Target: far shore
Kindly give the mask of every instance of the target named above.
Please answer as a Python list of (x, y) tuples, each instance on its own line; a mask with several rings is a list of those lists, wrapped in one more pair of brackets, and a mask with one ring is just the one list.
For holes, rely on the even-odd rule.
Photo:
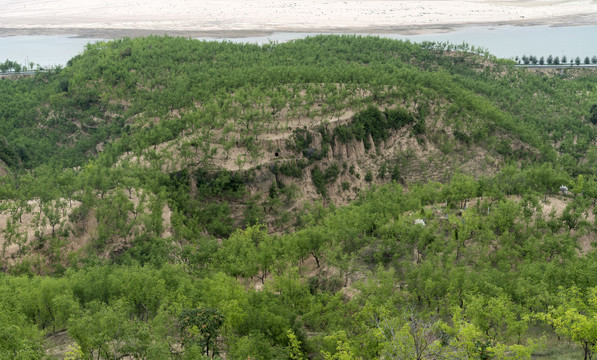
[[(110, 28), (72, 28), (68, 27), (56, 28), (0, 28), (0, 37), (23, 36), (64, 35), (77, 38), (102, 39), (114, 39), (126, 37), (140, 37), (154, 35), (178, 36), (192, 38), (229, 38), (266, 37), (276, 33), (304, 33), (327, 34), (385, 34), (414, 35), (446, 33), (469, 27), (477, 27), (522, 26), (551, 26), (556, 27), (597, 25), (597, 21), (576, 22), (570, 21), (555, 22), (551, 21), (511, 21), (513, 22), (479, 23), (473, 23), (430, 26), (420, 25), (389, 27), (369, 27), (339, 28), (335, 29), (327, 28), (298, 29), (294, 28), (281, 28), (269, 31), (256, 29), (238, 30), (180, 30), (158, 29)], [(597, 13), (593, 19), (597, 20)]]
[(407, 35), (447, 32), (470, 26), (499, 26), (504, 25), (527, 26), (562, 26), (597, 25), (597, 1), (585, 0), (528, 0), (524, 1), (490, 0), (425, 0), (421, 1), (409, 0), (396, 1), (388, 0), (328, 0), (324, 2), (312, 0), (279, 0), (275, 2), (260, 0), (222, 0), (205, 3), (189, 0), (154, 0), (148, 3), (139, 3), (135, 0), (91, 0), (76, 2), (69, 0), (48, 0), (42, 1), (0, 0), (0, 37), (30, 35), (67, 35), (85, 38), (104, 38), (108, 39), (152, 35), (164, 35), (194, 37), (238, 38), (270, 35), (275, 32), (316, 33), (400, 34)]

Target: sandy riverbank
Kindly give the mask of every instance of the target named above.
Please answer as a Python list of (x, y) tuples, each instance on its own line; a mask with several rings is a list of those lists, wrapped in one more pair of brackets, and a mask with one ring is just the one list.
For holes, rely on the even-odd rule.
[(480, 0), (476, 1), (456, 0), (397, 1), (385, 0), (289, 0), (264, 1), (260, 0), (216, 0), (207, 2), (194, 0), (155, 0), (144, 2), (137, 0), (87, 0), (83, 1), (65, 0), (0, 0), (0, 36), (35, 34), (77, 34), (81, 36), (112, 38), (122, 36), (133, 36), (168, 33), (173, 35), (230, 37), (263, 35), (273, 32), (340, 32), (381, 33), (388, 32), (408, 34), (443, 31), (467, 25), (554, 25), (558, 26), (585, 25), (597, 25), (597, 0), (538, 0), (528, 1)]

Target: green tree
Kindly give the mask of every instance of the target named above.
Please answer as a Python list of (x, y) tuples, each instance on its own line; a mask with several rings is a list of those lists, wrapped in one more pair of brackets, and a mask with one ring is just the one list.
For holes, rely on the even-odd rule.
[(420, 315), (414, 313), (414, 310), (406, 313), (403, 318), (384, 319), (378, 321), (378, 328), (380, 336), (382, 353), (384, 358), (391, 359), (409, 360), (440, 359), (447, 355), (447, 348), (442, 347), (443, 337), (443, 333), (439, 331), (440, 322), (422, 319)]
[(203, 355), (214, 357), (220, 352), (217, 346), (217, 339), (220, 328), (224, 322), (224, 318), (217, 309), (211, 308), (201, 308), (199, 309), (184, 309), (179, 316), (179, 327), (184, 347), (189, 347), (193, 345), (198, 345), (202, 350)]
[(533, 183), (533, 187), (544, 194), (544, 201), (547, 201), (548, 194), (552, 194), (559, 191), (559, 186), (563, 184), (567, 181), (566, 174), (553, 168), (550, 164), (543, 164), (540, 166), (531, 168), (529, 176)]
[(456, 203), (461, 208), (466, 207), (468, 200), (476, 196), (478, 188), (477, 182), (470, 176), (464, 174), (455, 174), (452, 178), (449, 186), (444, 187), (444, 195), (449, 203)]
[(94, 355), (110, 359), (118, 359), (133, 351), (138, 352), (139, 346), (148, 346), (142, 340), (148, 341), (149, 337), (141, 334), (147, 331), (145, 324), (130, 319), (128, 305), (123, 298), (109, 305), (99, 303), (95, 301), (89, 304), (87, 309), (82, 313), (72, 316), (69, 322), (69, 334), (77, 343), (87, 359), (93, 359)]
[(582, 346), (585, 360), (591, 359), (596, 349), (597, 341), (597, 288), (590, 288), (586, 296), (581, 293), (578, 288), (573, 287), (565, 291), (563, 295), (563, 301), (561, 305), (551, 307), (547, 312), (539, 315), (540, 318), (552, 326), (559, 335), (567, 337), (573, 341), (578, 343)]
[(259, 242), (263, 239), (264, 235), (259, 225), (255, 225), (244, 230), (238, 230), (232, 234), (229, 238), (223, 240), (222, 247), (218, 253), (219, 257), (222, 262), (222, 266), (229, 275), (237, 277), (240, 276), (246, 278), (250, 278), (258, 274), (259, 270), (259, 266), (256, 260), (259, 254), (257, 249)]
[(359, 359), (354, 353), (350, 346), (347, 342), (338, 341), (336, 351), (334, 354), (324, 351), (322, 351), (323, 359), (326, 360), (357, 360)]
[(43, 332), (39, 331), (35, 325), (28, 322), (22, 314), (16, 311), (5, 308), (4, 304), (0, 304), (0, 359), (25, 360), (44, 359), (43, 344)]
[(547, 63), (548, 65), (552, 65), (554, 60), (552, 55), (550, 54), (547, 58)]
[(440, 328), (446, 339), (445, 344), (449, 346), (456, 359), (497, 359), (504, 360), (508, 359), (525, 360), (530, 360), (532, 354), (536, 347), (535, 343), (531, 341), (524, 345), (507, 345), (506, 343), (489, 339), (485, 333), (475, 325), (464, 318), (462, 309), (458, 308), (453, 308), (452, 317), (453, 326), (451, 327), (444, 323), (440, 323)]
[(305, 357), (301, 349), (301, 341), (299, 341), (293, 331), (289, 329), (287, 332), (288, 337), (289, 341), (290, 353), (290, 359), (293, 360), (305, 360)]
[(310, 228), (297, 233), (293, 235), (292, 240), (298, 249), (299, 258), (302, 259), (310, 255), (313, 256), (316, 262), (317, 268), (320, 268), (321, 264), (322, 254), (322, 248), (325, 243), (325, 237), (319, 229), (315, 228)]

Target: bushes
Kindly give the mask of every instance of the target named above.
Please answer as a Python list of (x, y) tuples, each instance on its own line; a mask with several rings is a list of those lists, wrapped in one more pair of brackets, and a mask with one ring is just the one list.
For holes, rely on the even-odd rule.
[(319, 193), (323, 196), (327, 196), (326, 183), (325, 176), (323, 172), (317, 167), (315, 167), (311, 172), (312, 177), (312, 181), (315, 187)]
[[(287, 143), (287, 147), (302, 155), (310, 161), (315, 161), (323, 159), (327, 153), (330, 141), (328, 132), (324, 129), (321, 128), (318, 130), (323, 139), (321, 149), (316, 149), (315, 147), (311, 146), (314, 140), (313, 133), (305, 128), (302, 129), (295, 129), (290, 139)], [(292, 170), (293, 175), (287, 175), (297, 177), (297, 173), (296, 170)]]
[(228, 171), (225, 170), (211, 174), (204, 170), (200, 169), (195, 174), (198, 188), (206, 195), (219, 196), (225, 195), (234, 196), (243, 192), (245, 179), (240, 173)]
[(20, 160), (20, 159), (17, 153), (11, 148), (9, 146), (6, 142), (1, 139), (0, 140), (0, 161), (3, 161), (7, 166), (11, 168), (15, 167), (19, 164)]
[(325, 157), (326, 153), (327, 155), (328, 147), (323, 145), (321, 149), (309, 148), (303, 150), (302, 153), (303, 156), (311, 161), (316, 161), (321, 160)]
[(419, 135), (425, 133), (426, 129), (425, 119), (424, 118), (420, 118), (414, 126), (413, 129), (413, 134), (415, 135)]
[(308, 149), (313, 141), (313, 135), (309, 130), (305, 129), (295, 129), (293, 132), (290, 143), (288, 145), (289, 147), (298, 153), (302, 153), (306, 149)]
[(325, 170), (325, 176), (326, 182), (335, 182), (338, 176), (340, 171), (339, 167), (337, 163), (333, 163), (330, 167)]
[(327, 192), (326, 185), (336, 181), (340, 172), (340, 168), (337, 163), (334, 163), (324, 171), (321, 171), (317, 166), (311, 171), (312, 177), (312, 181), (317, 190), (322, 196), (327, 197)]
[(351, 141), (354, 137), (354, 135), (352, 129), (349, 125), (340, 125), (334, 129), (333, 134), (334, 138), (338, 139), (340, 142), (345, 144)]
[(290, 161), (280, 164), (275, 164), (272, 169), (272, 171), (275, 175), (279, 173), (286, 176), (293, 177), (298, 179), (302, 178), (303, 170), (309, 164), (304, 160), (298, 160), (294, 161)]
[(387, 124), (387, 120), (383, 113), (376, 107), (370, 106), (364, 110), (356, 114), (353, 120), (356, 138), (365, 142), (365, 148), (369, 150), (370, 146), (368, 142), (367, 135), (371, 135), (374, 142), (378, 142), (382, 140), (386, 140), (389, 134)]
[[(349, 124), (339, 126), (334, 129), (333, 136), (342, 143), (347, 143), (354, 139), (364, 142), (365, 149), (370, 149), (371, 145), (368, 140), (369, 135), (375, 143), (386, 140), (390, 134), (390, 130), (396, 130), (415, 122), (415, 117), (404, 108), (387, 109), (382, 113), (377, 107), (369, 106), (364, 110), (356, 114), (353, 119)], [(414, 133), (419, 134), (424, 132), (424, 122), (422, 127), (416, 128)], [(423, 119), (414, 126), (416, 127)]]
[(597, 104), (593, 104), (590, 111), (590, 115), (589, 119), (592, 124), (597, 125)]
[(470, 137), (466, 132), (456, 129), (453, 133), (455, 138), (459, 141), (467, 145), (470, 145), (471, 142), (471, 138)]
[(386, 109), (384, 113), (386, 117), (388, 126), (389, 126), (393, 129), (397, 129), (415, 122), (415, 117), (404, 108), (397, 108), (395, 109)]

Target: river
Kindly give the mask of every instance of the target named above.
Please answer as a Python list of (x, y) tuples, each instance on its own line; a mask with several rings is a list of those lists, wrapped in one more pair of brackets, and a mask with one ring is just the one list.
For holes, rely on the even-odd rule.
[[(395, 39), (406, 39), (416, 42), (426, 41), (449, 42), (456, 44), (466, 43), (483, 48), (500, 58), (512, 58), (523, 55), (548, 56), (566, 56), (570, 59), (578, 56), (582, 59), (587, 56), (591, 57), (597, 55), (597, 26), (578, 26), (560, 27), (538, 26), (493, 26), (491, 27), (465, 27), (450, 31), (417, 35), (383, 34), (357, 34), (361, 35), (373, 35)], [(34, 63), (45, 67), (57, 65), (65, 65), (70, 58), (82, 52), (87, 43), (106, 39), (96, 39), (80, 38), (75, 35), (69, 36), (61, 35), (22, 36), (0, 37), (0, 60), (9, 59), (24, 64)], [(268, 36), (231, 38), (200, 38), (201, 40), (242, 42), (262, 44), (272, 42), (284, 42), (318, 34), (314, 33), (274, 33)]]

